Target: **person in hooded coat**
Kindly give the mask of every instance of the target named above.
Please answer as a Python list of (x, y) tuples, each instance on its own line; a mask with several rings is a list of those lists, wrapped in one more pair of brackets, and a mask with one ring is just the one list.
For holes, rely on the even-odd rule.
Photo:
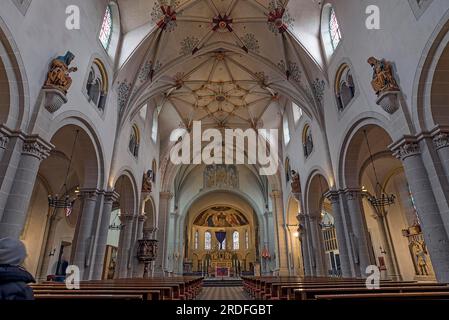
[(20, 240), (9, 238), (0, 239), (0, 300), (34, 300), (33, 289), (27, 285), (30, 283), (34, 283), (35, 281), (32, 275), (22, 267), (20, 266), (24, 261), (26, 257), (26, 250), (24, 245)]

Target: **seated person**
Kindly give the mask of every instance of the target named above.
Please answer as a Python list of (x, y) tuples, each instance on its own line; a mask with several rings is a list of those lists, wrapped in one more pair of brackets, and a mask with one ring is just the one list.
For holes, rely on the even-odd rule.
[(35, 281), (32, 275), (20, 266), (24, 261), (26, 257), (26, 250), (24, 245), (20, 240), (9, 238), (0, 239), (0, 300), (34, 300), (33, 290), (27, 285), (30, 283), (34, 283)]

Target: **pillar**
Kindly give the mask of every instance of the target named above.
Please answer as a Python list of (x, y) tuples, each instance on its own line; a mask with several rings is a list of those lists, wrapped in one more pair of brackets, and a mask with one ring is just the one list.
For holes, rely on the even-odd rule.
[(364, 215), (364, 211), (362, 206), (361, 189), (346, 189), (344, 191), (348, 207), (350, 220), (351, 220), (352, 232), (350, 235), (350, 239), (354, 252), (354, 263), (359, 267), (361, 277), (366, 276), (366, 270), (368, 266), (373, 264), (370, 252), (370, 245), (368, 239), (368, 233)]
[(288, 265), (287, 242), (285, 230), (285, 222), (283, 209), (282, 204), (281, 193), (278, 191), (272, 191), (271, 195), (273, 206), (273, 213), (275, 221), (275, 227), (274, 225), (275, 235), (275, 243), (277, 250), (277, 266), (278, 272), (280, 276), (288, 276), (289, 272)]
[(118, 200), (119, 196), (115, 191), (107, 191), (104, 196), (104, 201), (99, 224), (98, 232), (96, 240), (95, 260), (95, 264), (93, 267), (92, 280), (98, 280), (102, 279), (103, 272), (104, 266), (104, 262), (106, 250), (107, 240), (109, 229), (111, 215), (114, 202)]
[(308, 235), (308, 227), (306, 215), (302, 213), (300, 213), (297, 217), (299, 224), (299, 228), (301, 248), (303, 262), (304, 272), (305, 276), (312, 276), (311, 265), (311, 259), (309, 250), (309, 246), (310, 238)]
[(143, 234), (144, 224), (147, 218), (145, 214), (145, 213), (138, 215), (137, 222), (136, 243), (134, 252), (136, 253), (136, 257), (135, 255), (134, 259), (133, 273), (132, 271), (133, 278), (140, 278), (143, 276), (144, 272), (144, 264), (140, 262), (137, 258), (137, 244), (138, 240), (142, 240), (143, 238)]
[(120, 213), (120, 218), (122, 229), (120, 234), (119, 249), (119, 253), (117, 258), (118, 270), (118, 278), (127, 278), (128, 276), (129, 263), (132, 238), (133, 228), (132, 230), (133, 222), (135, 216), (132, 214)]
[(443, 168), (449, 183), (449, 133), (443, 132), (438, 132), (438, 133), (434, 135), (433, 139), (434, 145), (440, 159), (442, 167), (444, 167)]
[(155, 260), (155, 269), (154, 271), (156, 276), (165, 276), (166, 269), (167, 255), (167, 242), (168, 230), (169, 209), (170, 201), (173, 196), (170, 192), (160, 192), (159, 213), (157, 221), (157, 232), (158, 248), (158, 252), (157, 256)]
[(414, 140), (404, 139), (391, 147), (396, 157), (402, 161), (409, 186), (413, 195), (421, 225), (423, 231), (423, 235), (431, 258), (433, 267), (438, 281), (444, 283), (449, 283), (449, 241), (437, 203), (436, 199), (433, 193), (430, 181), (421, 156), (421, 152), (419, 144)]
[(9, 134), (8, 134), (4, 131), (0, 129), (0, 161), (2, 160), (3, 156), (4, 153), (8, 145), (9, 139)]
[(345, 228), (345, 223), (341, 208), (340, 197), (339, 192), (335, 191), (330, 191), (324, 195), (328, 198), (331, 203), (335, 226), (336, 230), (340, 261), (340, 265), (341, 269), (342, 277), (347, 278), (351, 277), (352, 275), (350, 259), (347, 243), (348, 240), (346, 235)]
[(72, 257), (72, 264), (78, 266), (80, 270), (81, 279), (88, 280), (88, 274), (87, 269), (89, 266), (89, 255), (93, 245), (93, 230), (95, 210), (97, 205), (98, 189), (81, 189), (79, 198), (82, 203), (82, 208), (78, 219), (73, 242)]
[(383, 250), (387, 253), (383, 253), (387, 270), (387, 277), (393, 280), (400, 281), (401, 280), (401, 276), (399, 272), (399, 269), (396, 264), (394, 248), (390, 244), (389, 237), (386, 224), (387, 216), (386, 214), (378, 212), (375, 213), (374, 218), (378, 225), (381, 243)]
[(32, 194), (40, 164), (42, 160), (48, 157), (52, 146), (37, 136), (33, 136), (27, 138), (24, 142), (22, 147), (20, 160), (17, 169), (5, 207), (0, 225), (0, 238), (8, 237), (19, 238), (23, 230), (26, 219), (29, 204)]
[(309, 222), (313, 251), (315, 258), (315, 270), (314, 275), (321, 277), (328, 276), (327, 271), (325, 258), (324, 253), (324, 249), (322, 236), (322, 232), (319, 219), (320, 219), (319, 213), (314, 213), (309, 216)]

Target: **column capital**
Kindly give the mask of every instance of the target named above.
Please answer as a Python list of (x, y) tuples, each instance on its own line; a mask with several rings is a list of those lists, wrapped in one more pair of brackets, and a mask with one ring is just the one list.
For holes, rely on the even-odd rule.
[(356, 200), (360, 199), (360, 198), (362, 194), (362, 190), (358, 188), (347, 188), (342, 191), (345, 195), (347, 200), (350, 201)]
[(438, 150), (440, 149), (449, 147), (449, 133), (447, 132), (439, 132), (433, 136), (433, 140), (435, 148)]
[(274, 198), (280, 198), (281, 196), (281, 192), (277, 190), (273, 190), (270, 194), (271, 197)]
[(145, 213), (141, 214), (138, 216), (139, 223), (140, 222), (145, 222), (147, 219), (147, 217)]
[(160, 197), (161, 199), (165, 199), (169, 200), (173, 198), (173, 194), (171, 192), (167, 191), (162, 191), (164, 192), (160, 192)]
[(106, 191), (104, 194), (105, 203), (106, 202), (115, 202), (119, 199), (120, 195), (115, 191)]
[(85, 189), (80, 189), (79, 198), (83, 199), (96, 200), (96, 199), (100, 193), (101, 192), (97, 189), (93, 188), (83, 188)]
[(41, 161), (47, 158), (50, 154), (50, 152), (53, 148), (53, 146), (42, 139), (38, 136), (29, 136), (24, 139), (24, 142), (22, 148), (22, 154), (35, 157)]
[(340, 192), (339, 192), (335, 190), (330, 190), (324, 194), (324, 197), (328, 199), (332, 204), (335, 204), (339, 202), (340, 200)]
[(0, 149), (6, 149), (6, 147), (9, 141), (9, 135), (2, 131), (0, 131)]
[(416, 138), (409, 136), (405, 136), (403, 139), (389, 146), (390, 150), (392, 150), (394, 156), (398, 159), (402, 161), (403, 161), (409, 157), (414, 156), (420, 155), (421, 153), (420, 147), (418, 142)]
[(119, 218), (122, 224), (126, 225), (128, 223), (132, 221), (135, 217), (133, 214), (121, 213), (119, 216)]

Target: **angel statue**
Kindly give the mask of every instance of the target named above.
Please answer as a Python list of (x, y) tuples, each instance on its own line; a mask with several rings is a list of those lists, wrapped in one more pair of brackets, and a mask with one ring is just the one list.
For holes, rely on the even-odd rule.
[(373, 57), (370, 57), (367, 62), (370, 64), (373, 69), (373, 79), (371, 83), (374, 90), (378, 96), (383, 93), (386, 92), (396, 91), (400, 91), (396, 81), (393, 74), (393, 69), (391, 63), (390, 63), (383, 59), (379, 60)]
[(45, 83), (45, 87), (59, 90), (66, 94), (72, 83), (72, 79), (69, 74), (78, 71), (78, 67), (69, 67), (75, 57), (75, 55), (68, 50), (64, 56), (60, 56), (53, 60), (51, 64), (47, 75), (47, 79)]

